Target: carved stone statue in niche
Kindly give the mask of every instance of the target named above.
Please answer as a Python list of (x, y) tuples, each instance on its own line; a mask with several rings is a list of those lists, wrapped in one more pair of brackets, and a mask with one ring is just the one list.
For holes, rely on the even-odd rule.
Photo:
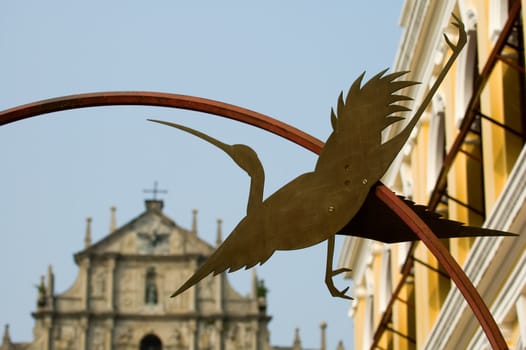
[(145, 281), (145, 302), (146, 304), (155, 305), (158, 303), (158, 290), (156, 284), (156, 275), (155, 268), (151, 267), (147, 270)]

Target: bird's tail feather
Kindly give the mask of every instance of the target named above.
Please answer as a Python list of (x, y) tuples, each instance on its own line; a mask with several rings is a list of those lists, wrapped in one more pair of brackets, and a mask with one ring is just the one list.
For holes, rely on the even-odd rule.
[(202, 280), (210, 274), (216, 275), (228, 270), (228, 272), (236, 271), (244, 267), (248, 268), (252, 267), (258, 263), (263, 263), (272, 255), (273, 251), (265, 251), (262, 255), (254, 254), (248, 257), (244, 254), (241, 253), (246, 245), (240, 244), (241, 239), (234, 240), (229, 236), (213, 253), (182, 286), (173, 293), (170, 297), (174, 297), (182, 293)]
[(182, 293), (199, 282), (207, 276), (212, 273), (216, 275), (227, 269), (225, 268), (221, 268), (217, 266), (218, 254), (218, 249), (210, 256), (184, 284), (171, 295), (172, 298)]

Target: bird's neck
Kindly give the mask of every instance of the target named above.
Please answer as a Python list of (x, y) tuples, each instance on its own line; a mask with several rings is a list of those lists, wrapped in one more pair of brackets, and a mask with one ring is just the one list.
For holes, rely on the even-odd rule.
[(247, 209), (248, 215), (252, 210), (256, 209), (261, 206), (263, 201), (264, 183), (264, 173), (262, 170), (252, 174), (251, 179)]

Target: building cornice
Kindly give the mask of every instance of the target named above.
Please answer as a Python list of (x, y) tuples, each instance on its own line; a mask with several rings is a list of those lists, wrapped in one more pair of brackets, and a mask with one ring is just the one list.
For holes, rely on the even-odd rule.
[(204, 321), (214, 321), (218, 320), (227, 321), (248, 321), (252, 320), (269, 321), (273, 318), (267, 314), (259, 313), (233, 314), (228, 312), (222, 313), (207, 313), (187, 312), (171, 313), (155, 314), (111, 312), (93, 312), (81, 311), (61, 312), (58, 314), (52, 311), (45, 310), (32, 313), (32, 316), (36, 319), (42, 319), (48, 317), (54, 317), (59, 315), (63, 319), (79, 319), (102, 320), (111, 319), (116, 320), (123, 319), (127, 320), (154, 321), (158, 320), (163, 321), (167, 320), (176, 321), (185, 321), (189, 320)]
[(84, 258), (89, 257), (90, 263), (103, 262), (110, 260), (115, 260), (119, 262), (133, 261), (138, 262), (187, 262), (196, 260), (201, 261), (206, 259), (209, 255), (197, 253), (173, 254), (165, 254), (167, 255), (159, 254), (124, 254), (112, 252), (108, 252), (106, 253), (78, 255), (77, 258)]

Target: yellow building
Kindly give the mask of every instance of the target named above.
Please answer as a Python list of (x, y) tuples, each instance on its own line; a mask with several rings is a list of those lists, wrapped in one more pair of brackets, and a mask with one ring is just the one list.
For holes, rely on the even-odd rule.
[[(405, 0), (401, 16), (401, 25), (404, 30), (392, 71), (410, 71), (409, 79), (423, 82), (404, 93), (415, 98), (412, 105), (416, 109), (451, 53), (442, 36), (446, 32), (454, 43), (456, 31), (450, 24), (454, 13), (464, 22), (468, 36), (468, 43), (427, 110), (408, 143), (383, 180), (389, 188), (452, 219), (470, 224), (518, 233), (517, 237), (462, 238), (443, 241), (477, 288), (497, 322), (510, 349), (526, 349), (526, 217), (526, 151), (523, 147), (526, 135), (524, 76), (524, 42), (521, 0)], [(355, 349), (490, 349), (489, 343), (473, 313), (452, 281), (423, 244), (402, 243), (390, 245), (354, 237), (345, 240), (339, 264), (354, 269), (346, 276), (353, 280), (355, 300), (351, 304), (350, 313), (355, 325)], [(397, 130), (391, 129), (388, 133), (395, 134)]]

